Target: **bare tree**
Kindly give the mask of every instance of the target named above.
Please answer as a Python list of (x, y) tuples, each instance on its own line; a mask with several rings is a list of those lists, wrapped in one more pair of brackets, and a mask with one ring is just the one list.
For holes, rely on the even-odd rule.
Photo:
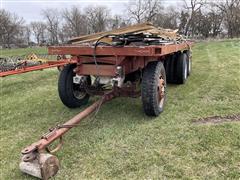
[(28, 25), (23, 25), (19, 27), (19, 30), (15, 37), (15, 39), (13, 43), (15, 46), (24, 48), (29, 46), (30, 45), (31, 35), (31, 31)]
[(198, 38), (208, 38), (210, 36), (212, 28), (212, 22), (211, 22), (209, 13), (204, 13), (200, 10), (195, 13), (194, 20), (195, 24), (192, 24), (192, 27), (194, 27), (194, 35), (197, 35)]
[(82, 35), (87, 34), (87, 19), (86, 15), (82, 14), (80, 9), (78, 7), (74, 6), (70, 9), (71, 10), (65, 9), (63, 12), (63, 17), (65, 21), (64, 30), (68, 35), (70, 37), (74, 37)]
[(14, 44), (18, 41), (19, 35), (22, 25), (24, 25), (24, 21), (23, 18), (18, 17), (16, 14), (13, 14), (3, 9), (0, 9), (0, 23), (1, 21), (0, 32), (1, 37), (0, 41), (2, 45), (8, 47), (6, 48), (10, 48), (11, 43), (12, 44)]
[[(180, 32), (184, 33), (188, 36), (190, 32), (192, 36), (197, 36), (201, 38), (215, 37), (220, 34), (221, 29), (222, 25), (223, 17), (222, 13), (214, 6), (212, 4), (206, 3), (203, 4), (199, 2), (198, 7), (196, 4), (194, 8), (194, 3), (198, 3), (195, 1), (188, 7), (192, 9), (187, 11), (182, 10), (180, 17), (180, 24), (179, 26)], [(185, 10), (187, 9), (187, 4), (185, 4)], [(204, 9), (202, 8), (204, 5)], [(191, 12), (194, 11), (194, 13)]]
[(71, 29), (69, 29), (68, 25), (64, 24), (63, 23), (59, 29), (58, 35), (59, 37), (59, 42), (64, 44), (65, 42), (66, 44), (69, 39), (69, 38), (73, 37), (77, 37), (76, 36), (72, 35), (71, 31), (70, 33)]
[(39, 45), (45, 41), (45, 36), (46, 24), (40, 21), (33, 21), (35, 22), (31, 22), (30, 26), (34, 36), (36, 40), (38, 45)]
[(208, 21), (212, 22), (211, 23), (212, 31), (212, 37), (216, 37), (217, 36), (221, 33), (222, 29), (221, 29), (223, 21), (224, 16), (219, 9), (216, 8), (212, 5), (211, 4), (210, 11), (208, 14)]
[(186, 9), (188, 13), (189, 14), (188, 19), (185, 26), (184, 30), (184, 34), (187, 35), (189, 34), (189, 30), (191, 29), (191, 32), (192, 36), (195, 34), (196, 26), (195, 27), (196, 23), (195, 18), (197, 13), (199, 12), (204, 5), (206, 5), (206, 0), (183, 0), (184, 4), (185, 11)]
[(235, 37), (239, 37), (240, 35), (240, 0), (224, 0), (226, 1), (215, 2), (215, 5), (221, 10), (224, 15), (225, 24), (227, 28), (228, 32), (228, 36), (231, 38)]
[(182, 10), (179, 17), (180, 21), (179, 27), (179, 31), (183, 34), (185, 34), (185, 29), (189, 19), (189, 13)]
[(85, 10), (86, 15), (88, 22), (89, 30), (88, 28), (88, 33), (97, 33), (95, 32), (105, 31), (109, 20), (110, 18), (110, 16), (108, 8), (104, 6), (88, 6)]
[(26, 25), (23, 29), (24, 35), (23, 35), (26, 45), (29, 46), (31, 41), (31, 36), (32, 32), (31, 34), (31, 29), (29, 25)]
[(125, 19), (120, 15), (114, 15), (110, 20), (110, 27), (108, 28), (113, 29), (115, 29), (127, 26), (128, 24), (127, 20)]
[(50, 44), (58, 44), (59, 42), (58, 35), (59, 31), (59, 27), (60, 23), (59, 14), (57, 10), (55, 9), (46, 9), (45, 11), (44, 9), (42, 13), (43, 15), (46, 20), (47, 31), (49, 32), (49, 36)]
[(135, 22), (139, 23), (149, 21), (147, 22), (152, 22), (157, 14), (159, 13), (160, 9), (160, 0), (136, 0), (134, 1), (129, 1), (131, 2), (127, 4), (127, 11), (129, 15), (129, 18), (134, 20)]
[(155, 24), (153, 25), (161, 26), (159, 27), (174, 29), (178, 29), (179, 15), (180, 17), (178, 10), (177, 12), (176, 7), (172, 6), (171, 6), (167, 8), (163, 11), (158, 13), (154, 19), (153, 23)]

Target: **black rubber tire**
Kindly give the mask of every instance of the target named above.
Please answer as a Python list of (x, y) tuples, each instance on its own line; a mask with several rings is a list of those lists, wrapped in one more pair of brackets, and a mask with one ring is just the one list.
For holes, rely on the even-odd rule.
[[(163, 66), (162, 62), (157, 61), (155, 62), (150, 62), (144, 69), (142, 83), (142, 87), (141, 92), (143, 108), (146, 115), (151, 116), (157, 116), (163, 111), (166, 99), (166, 77), (164, 65)], [(164, 76), (162, 77), (165, 83), (164, 86), (165, 87), (163, 103), (162, 102), (160, 107), (159, 96), (160, 98), (158, 89), (159, 87), (159, 82), (160, 76)]]
[(164, 61), (164, 65), (166, 74), (167, 83), (171, 83), (172, 81), (173, 76), (171, 67), (173, 55), (169, 55)]
[(176, 83), (175, 73), (176, 67), (177, 63), (176, 65), (176, 61), (177, 55), (175, 54), (171, 54), (173, 55), (170, 55), (168, 59), (164, 60), (166, 61), (165, 71), (166, 70), (167, 83)]
[[(64, 67), (60, 74), (58, 82), (58, 88), (59, 96), (63, 104), (70, 108), (76, 108), (81, 106), (87, 104), (90, 96), (86, 92), (86, 95), (82, 98), (80, 99), (75, 97), (74, 92), (74, 88), (73, 77), (75, 76), (75, 72), (74, 74), (73, 70), (76, 66), (76, 64), (71, 64), (64, 66)], [(89, 82), (90, 75), (88, 78), (88, 84)], [(91, 79), (90, 80), (91, 82)]]
[(176, 72), (176, 77), (175, 75), (176, 81), (176, 83), (179, 84), (184, 84), (186, 82), (187, 76), (187, 57), (186, 53), (183, 53), (179, 54), (177, 61)]

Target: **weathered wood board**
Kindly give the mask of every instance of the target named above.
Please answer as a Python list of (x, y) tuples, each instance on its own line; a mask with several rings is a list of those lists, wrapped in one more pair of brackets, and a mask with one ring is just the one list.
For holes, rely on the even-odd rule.
[[(69, 43), (74, 44), (79, 44), (95, 42), (96, 41), (101, 37), (108, 35), (115, 35), (128, 34), (132, 33), (133, 35), (142, 34), (148, 36), (155, 37), (159, 37), (168, 40), (177, 40), (181, 39), (181, 37), (177, 32), (177, 30), (165, 29), (158, 27), (153, 26), (153, 25), (154, 24), (146, 22), (148, 23), (143, 23), (130, 26), (117, 29), (110, 31), (96, 33), (94, 34), (86, 35), (70, 39), (69, 42)], [(112, 39), (107, 37), (101, 40), (104, 42), (111, 43)]]

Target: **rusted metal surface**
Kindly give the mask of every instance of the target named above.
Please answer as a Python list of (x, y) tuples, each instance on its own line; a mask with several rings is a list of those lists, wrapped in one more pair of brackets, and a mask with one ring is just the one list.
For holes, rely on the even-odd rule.
[[(94, 50), (92, 47), (82, 46), (55, 46), (49, 47), (49, 54), (67, 55), (69, 54), (73, 55), (74, 60), (78, 62), (78, 64), (75, 72), (80, 75), (88, 75), (111, 76), (116, 76), (116, 66), (122, 66), (126, 75), (137, 70), (142, 69), (148, 64), (148, 62), (160, 60), (164, 60), (165, 56), (179, 51), (183, 51), (189, 49), (190, 45), (186, 41), (186, 43), (171, 45), (146, 46), (137, 46), (139, 47), (133, 46), (116, 47), (108, 46), (100, 46), (95, 50), (96, 55), (96, 63), (95, 61), (93, 56)], [(101, 65), (96, 64), (97, 61)]]
[(136, 87), (137, 86), (133, 85), (131, 86), (127, 86), (123, 88), (120, 88), (116, 87), (112, 90), (110, 92), (106, 92), (101, 99), (94, 103), (83, 111), (65, 123), (61, 126), (58, 126), (54, 128), (49, 129), (49, 133), (44, 134), (40, 140), (36, 142), (22, 150), (22, 154), (28, 154), (37, 150), (39, 151), (44, 150), (45, 150), (47, 146), (49, 146), (52, 142), (61, 137), (70, 129), (76, 125), (83, 119), (96, 110), (99, 106), (108, 101), (116, 97), (123, 96), (132, 97), (136, 97), (140, 95), (140, 93), (136, 91)]
[[(126, 58), (124, 57), (108, 56), (106, 57), (97, 57), (97, 61), (98, 63), (111, 64), (118, 64)], [(76, 58), (76, 61), (81, 64), (84, 63), (93, 63), (93, 57), (91, 56), (80, 56)]]
[[(152, 57), (128, 57), (120, 58), (118, 57), (114, 58), (114, 57), (110, 59), (111, 65), (110, 63), (102, 65), (97, 64), (93, 63), (93, 58), (90, 59), (88, 56), (87, 61), (89, 62), (85, 63), (82, 62), (86, 62), (83, 57), (77, 62), (79, 62), (77, 66), (74, 71), (76, 73), (79, 75), (88, 75), (105, 76), (109, 76), (113, 77), (117, 75), (117, 66), (121, 66), (124, 70), (124, 74), (128, 74), (137, 70), (142, 69), (143, 69), (148, 62), (155, 60), (157, 60), (156, 58)], [(97, 63), (99, 63), (98, 57), (97, 59)]]
[(81, 75), (97, 75), (106, 76), (110, 76), (114, 77), (116, 74), (116, 67), (113, 65), (97, 65), (97, 66), (94, 64), (82, 64), (78, 66), (77, 67), (74, 71), (78, 74)]
[[(96, 50), (96, 55), (107, 56), (156, 56), (154, 57), (162, 56), (182, 50), (188, 49), (190, 44), (186, 43), (182, 43), (180, 44), (167, 45), (149, 46), (126, 46), (122, 47), (104, 46), (99, 46)], [(81, 56), (85, 55), (92, 56), (94, 53), (94, 49), (93, 47), (83, 46), (72, 46), (68, 45), (70, 46), (50, 46), (48, 49), (48, 53), (51, 55), (74, 55)]]
[[(33, 152), (37, 150), (38, 151), (45, 150), (47, 146), (49, 146), (52, 142), (56, 140), (62, 136), (68, 131), (71, 129), (71, 125), (75, 125), (77, 124), (83, 119), (90, 114), (96, 110), (102, 101), (102, 100), (99, 100), (93, 104), (77, 115), (62, 125), (69, 125), (69, 127), (65, 128), (59, 128), (57, 127), (50, 130), (49, 132), (42, 136), (42, 138), (38, 141), (29, 146), (22, 150), (22, 154), (28, 154)], [(113, 98), (113, 96), (108, 96), (107, 95), (108, 99)], [(103, 100), (106, 101), (107, 101), (107, 98)]]
[(117, 65), (123, 66), (125, 74), (128, 74), (137, 70), (142, 69), (147, 65), (147, 63), (153, 60), (159, 60), (155, 57), (143, 57), (139, 56), (141, 57), (133, 56), (135, 57), (128, 57), (123, 61), (119, 64)]

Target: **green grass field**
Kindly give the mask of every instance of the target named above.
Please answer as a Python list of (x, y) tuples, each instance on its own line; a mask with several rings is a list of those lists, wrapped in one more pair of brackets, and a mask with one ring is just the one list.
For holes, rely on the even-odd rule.
[[(55, 179), (179, 179), (240, 179), (240, 125), (237, 121), (215, 125), (211, 124), (197, 125), (192, 122), (199, 118), (217, 115), (231, 115), (240, 113), (240, 41), (227, 41), (225, 42), (213, 42), (196, 44), (193, 50), (193, 72), (185, 85), (168, 85), (168, 101), (164, 112), (157, 118), (149, 118), (143, 113), (140, 99), (122, 98), (116, 99), (104, 105), (98, 113), (96, 119), (88, 118), (82, 122), (81, 126), (73, 129), (64, 136), (65, 144), (63, 148), (57, 155), (61, 163), (61, 168)], [(69, 109), (62, 104), (58, 96), (57, 87), (58, 71), (53, 69), (2, 78), (0, 98), (1, 103), (0, 160), (0, 179), (34, 179), (20, 172), (18, 166), (20, 158), (20, 152), (23, 148), (39, 139), (42, 134), (47, 132), (48, 128), (68, 120), (84, 108), (74, 109)], [(2, 51), (6, 55), (12, 53), (13, 51)], [(22, 51), (14, 51), (14, 55)]]
[(47, 48), (43, 47), (39, 48), (32, 47), (34, 48), (15, 49), (12, 49), (0, 50), (0, 57), (11, 56), (20, 56), (27, 55), (32, 53), (41, 54), (46, 54), (47, 52)]

